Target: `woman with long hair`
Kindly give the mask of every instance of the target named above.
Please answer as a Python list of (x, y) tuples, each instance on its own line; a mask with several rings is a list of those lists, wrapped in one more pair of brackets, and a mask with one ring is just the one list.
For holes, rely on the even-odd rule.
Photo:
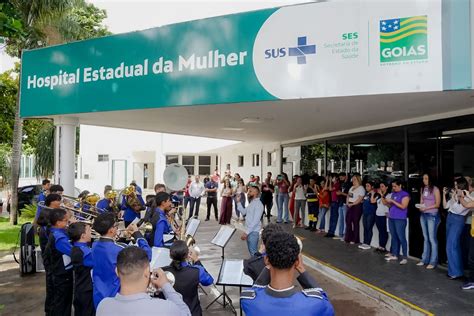
[[(443, 207), (448, 210), (448, 214), (446, 222), (446, 249), (448, 260), (448, 277), (451, 279), (458, 279), (463, 277), (463, 265), (461, 247), (461, 235), (464, 228), (465, 217), (469, 212), (469, 208), (467, 208), (461, 203), (461, 199), (467, 200), (468, 199), (462, 191), (468, 190), (468, 183), (464, 177), (461, 177), (455, 180), (453, 189), (443, 188)], [(450, 195), (449, 201), (446, 200), (446, 195)]]
[(389, 188), (386, 182), (380, 182), (379, 187), (373, 197), (371, 197), (372, 203), (376, 203), (377, 207), (376, 209), (375, 222), (379, 235), (379, 246), (380, 247), (376, 248), (376, 252), (387, 253), (386, 246), (388, 240), (387, 223), (387, 217), (389, 212), (389, 208), (383, 203), (383, 199), (392, 197), (390, 192), (389, 194)]
[[(195, 250), (187, 246), (185, 241), (175, 241), (170, 248), (170, 257), (172, 261), (171, 265), (162, 269), (171, 273), (172, 273), (175, 279), (174, 287), (176, 291), (182, 295), (184, 301), (189, 308), (193, 316), (202, 316), (202, 311), (199, 299), (198, 290), (199, 284), (206, 286), (212, 285), (214, 281), (212, 276), (208, 273), (201, 263)], [(189, 263), (190, 260), (193, 263)]]
[(219, 224), (224, 225), (230, 224), (230, 222), (232, 215), (232, 204), (233, 190), (231, 186), (229, 178), (224, 181), (224, 185), (221, 192), (221, 196), (222, 200), (221, 205), (221, 211), (220, 215)]
[(240, 202), (245, 209), (246, 202), (246, 198), (245, 194), (247, 193), (247, 188), (245, 184), (243, 179), (239, 177), (237, 181), (236, 186), (234, 190), (234, 205), (235, 211), (237, 218), (238, 222), (240, 219), (240, 212), (238, 211), (237, 204), (237, 196), (240, 196)]
[(319, 206), (319, 228), (318, 232), (324, 233), (325, 232), (326, 220), (326, 214), (329, 208), (330, 204), (329, 180), (329, 177), (320, 177), (319, 180), (318, 192)]
[(397, 179), (392, 182), (392, 192), (391, 197), (384, 198), (385, 204), (389, 206), (389, 228), (391, 235), (391, 254), (385, 258), (387, 261), (398, 260), (400, 255), (400, 247), (402, 250), (402, 254), (400, 264), (403, 265), (407, 263), (408, 251), (408, 245), (406, 237), (408, 206), (410, 199), (409, 194), (405, 191), (403, 189), (401, 180)]
[(278, 209), (277, 223), (281, 223), (283, 219), (285, 223), (288, 223), (289, 219), (289, 213), (288, 208), (289, 198), (288, 191), (289, 193), (290, 184), (288, 180), (288, 177), (286, 173), (282, 173), (281, 175), (281, 179), (277, 179), (276, 185), (278, 186), (279, 192), (278, 199), (277, 203)]
[(352, 186), (348, 192), (347, 201), (347, 206), (348, 208), (346, 216), (346, 224), (345, 243), (356, 244), (360, 243), (359, 228), (360, 230), (360, 221), (362, 214), (362, 202), (365, 195), (365, 190), (362, 185), (361, 175), (354, 175), (352, 178)]
[(298, 175), (295, 175), (292, 180), (289, 191), (289, 211), (294, 223), (294, 228), (299, 222), (299, 218), (298, 214), (295, 214), (295, 191), (294, 189), (296, 185), (297, 181), (299, 177)]
[(419, 209), (421, 213), (420, 216), (420, 222), (422, 229), (424, 240), (422, 259), (417, 265), (420, 266), (426, 266), (427, 269), (433, 269), (437, 266), (438, 260), (438, 248), (437, 231), (440, 221), (440, 217), (438, 211), (441, 201), (440, 189), (433, 185), (430, 175), (426, 173), (423, 176), (423, 186), (420, 191), (421, 192)]

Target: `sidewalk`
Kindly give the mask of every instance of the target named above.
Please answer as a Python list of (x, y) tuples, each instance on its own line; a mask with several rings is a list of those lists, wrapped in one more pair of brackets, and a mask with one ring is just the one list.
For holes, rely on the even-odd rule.
[(286, 229), (303, 238), (303, 253), (308, 257), (316, 261), (319, 266), (328, 270), (330, 274), (334, 272), (359, 282), (374, 290), (394, 296), (396, 300), (402, 301), (414, 308), (438, 315), (450, 315), (463, 316), (474, 315), (474, 293), (460, 290), (462, 282), (450, 280), (446, 277), (446, 273), (443, 269), (427, 270), (425, 268), (416, 266), (416, 261), (409, 259), (408, 265), (401, 265), (397, 262), (386, 262), (383, 255), (376, 253), (372, 250), (359, 250), (356, 245), (352, 245), (330, 238), (324, 238), (322, 234), (316, 234), (300, 228), (293, 229), (290, 225), (285, 225)]

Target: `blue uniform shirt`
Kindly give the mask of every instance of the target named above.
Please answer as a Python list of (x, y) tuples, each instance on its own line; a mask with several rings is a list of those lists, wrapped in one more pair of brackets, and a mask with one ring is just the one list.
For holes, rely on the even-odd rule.
[(55, 241), (55, 249), (63, 255), (63, 259), (64, 269), (69, 271), (72, 267), (72, 266), (70, 258), (71, 256), (72, 246), (69, 240), (69, 237), (65, 229), (64, 229), (52, 227), (50, 229), (50, 234), (53, 234)]
[(322, 289), (318, 288), (307, 289), (300, 291), (294, 288), (282, 292), (278, 292), (272, 289), (268, 286), (254, 286), (249, 290), (243, 290), (241, 296), (241, 302), (242, 308), (247, 316), (259, 316), (263, 315), (282, 316), (294, 315), (303, 316), (334, 316), (334, 310), (325, 293)]
[(163, 236), (164, 234), (168, 234), (172, 232), (172, 230), (166, 216), (164, 211), (159, 208), (155, 208), (157, 209), (154, 211), (159, 213), (159, 218), (156, 224), (156, 226), (154, 234), (153, 246), (156, 247), (164, 247), (164, 241)]
[[(126, 199), (126, 198), (124, 195), (122, 199), (121, 209), (124, 210), (124, 215), (123, 217), (124, 221), (131, 222), (136, 218), (139, 218), (140, 213), (135, 211), (127, 204)], [(140, 201), (141, 205), (145, 205), (145, 203), (141, 195), (137, 195), (138, 200)]]
[(99, 200), (96, 205), (97, 208), (99, 213), (104, 213), (100, 210), (110, 211), (109, 212), (113, 211), (113, 209), (114, 208), (110, 207), (110, 200), (105, 198), (104, 198), (100, 200)]
[(92, 268), (94, 265), (92, 251), (88, 244), (83, 242), (75, 242), (74, 241), (73, 246), (80, 248), (83, 254), (83, 264), (84, 266)]
[(35, 219), (38, 219), (38, 217), (42, 209), (41, 205), (40, 207), (40, 202), (44, 202), (46, 198), (46, 194), (45, 196), (44, 191), (43, 191), (39, 194), (38, 199), (37, 210), (36, 212)]
[[(120, 281), (116, 274), (115, 270), (117, 262), (117, 257), (119, 252), (127, 246), (124, 244), (118, 243), (113, 240), (114, 239), (101, 237), (99, 240), (94, 242), (92, 247), (93, 265), (94, 266), (92, 275), (93, 281), (93, 300), (96, 308), (102, 300), (107, 297), (114, 297), (119, 292), (120, 286)], [(151, 250), (146, 240), (142, 238), (138, 238), (136, 244), (147, 252), (149, 260), (151, 260)]]
[(199, 260), (198, 262), (197, 262), (193, 265), (191, 265), (187, 262), (182, 262), (180, 266), (185, 267), (189, 266), (193, 268), (195, 268), (199, 270), (199, 282), (204, 286), (208, 286), (212, 284), (213, 284), (214, 280), (213, 278), (205, 269), (201, 264)]

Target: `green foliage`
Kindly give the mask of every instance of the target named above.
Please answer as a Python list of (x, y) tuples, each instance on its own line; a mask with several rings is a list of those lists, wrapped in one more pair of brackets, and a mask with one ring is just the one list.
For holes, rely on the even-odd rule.
[(70, 34), (69, 38), (73, 38), (76, 40), (82, 40), (90, 38), (102, 37), (111, 34), (104, 25), (102, 25), (103, 20), (107, 17), (106, 11), (98, 8), (91, 4), (84, 4), (84, 5), (72, 7), (70, 15), (72, 19), (74, 19), (79, 26), (79, 28), (75, 34)]
[(5, 185), (9, 184), (11, 173), (11, 146), (10, 146), (6, 144), (0, 144), (0, 175), (2, 178), (0, 182), (0, 187), (4, 187)]
[(10, 38), (15, 37), (22, 36), (24, 32), (23, 29), (23, 24), (19, 17), (18, 13), (13, 6), (9, 1), (1, 1), (0, 6), (0, 37)]
[(49, 121), (44, 121), (42, 127), (38, 131), (36, 139), (37, 140), (36, 145), (34, 149), (34, 153), (36, 157), (35, 172), (38, 177), (48, 178), (52, 175), (54, 168), (54, 133), (55, 131), (53, 123)]
[(27, 204), (29, 205), (25, 205), (23, 209), (20, 210), (21, 216), (23, 218), (26, 220), (33, 220), (35, 217), (37, 209), (37, 205), (35, 204)]
[(0, 251), (10, 250), (14, 249), (18, 242), (19, 232), (22, 224), (32, 221), (21, 216), (18, 225), (10, 225), (8, 218), (0, 217)]
[[(324, 143), (317, 143), (312, 145), (302, 146), (301, 149), (301, 173), (307, 173), (312, 174), (313, 172), (317, 172), (317, 159), (324, 159)], [(344, 164), (347, 159), (347, 144), (329, 144), (327, 150), (327, 154), (328, 168), (329, 170), (329, 161), (333, 159), (340, 164)], [(351, 148), (351, 155), (353, 154), (353, 150)], [(324, 162), (322, 162), (322, 169), (324, 166)]]
[(14, 121), (15, 115), (15, 107), (16, 97), (18, 90), (18, 81), (15, 77), (16, 73), (12, 70), (0, 74), (0, 129), (3, 133), (0, 133), (0, 144), (12, 144), (13, 130)]

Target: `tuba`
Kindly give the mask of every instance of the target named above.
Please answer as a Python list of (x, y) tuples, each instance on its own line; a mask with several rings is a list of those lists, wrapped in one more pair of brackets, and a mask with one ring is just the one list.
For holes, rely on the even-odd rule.
[(133, 185), (131, 185), (122, 190), (121, 194), (125, 197), (127, 205), (132, 208), (135, 212), (139, 213), (143, 208), (143, 206), (138, 198), (135, 188)]

